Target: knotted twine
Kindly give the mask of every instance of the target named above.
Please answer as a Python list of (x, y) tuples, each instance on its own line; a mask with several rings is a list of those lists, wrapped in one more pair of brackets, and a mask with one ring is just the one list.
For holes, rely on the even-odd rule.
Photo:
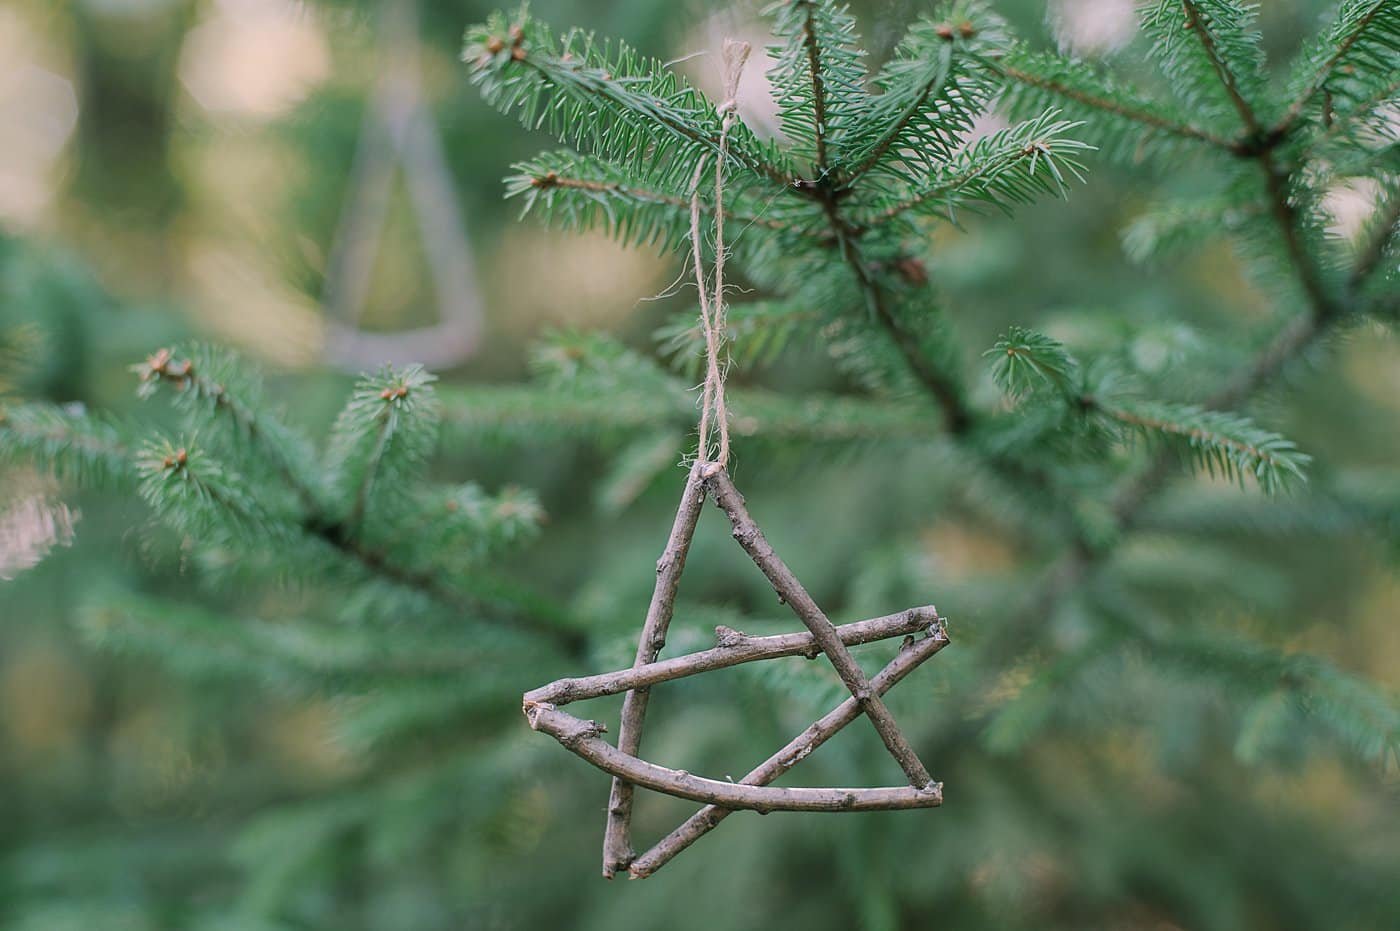
[[(723, 355), (726, 332), (724, 289), (725, 244), (724, 239), (724, 174), (727, 160), (729, 131), (737, 118), (736, 97), (741, 76), (751, 50), (749, 43), (726, 38), (723, 46), (724, 98), (718, 109), (721, 119), (715, 177), (714, 228), (715, 252), (712, 292), (707, 292), (703, 259), (700, 224), (701, 206), (699, 188), (706, 162), (703, 157), (697, 166), (691, 187), (690, 214), (693, 265), (699, 299), (701, 322), (705, 340), (706, 370), (698, 429), (698, 457), (716, 470), (726, 467), (729, 454), (728, 416), (725, 395), (726, 360)], [(712, 431), (718, 433), (718, 449), (712, 458)]]

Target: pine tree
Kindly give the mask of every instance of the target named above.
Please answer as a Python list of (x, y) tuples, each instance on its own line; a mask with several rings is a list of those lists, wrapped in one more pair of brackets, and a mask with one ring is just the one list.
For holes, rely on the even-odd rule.
[[(739, 123), (721, 148), (717, 106), (666, 64), (576, 30), (559, 36), (525, 10), (469, 29), (463, 58), (486, 101), (568, 146), (516, 164), (505, 192), (546, 223), (675, 252), (689, 249), (691, 198), (712, 217), (715, 165), (724, 157), (728, 259), (758, 294), (730, 306), (733, 428), (742, 466), (760, 478), (834, 457), (895, 504), (994, 526), (1016, 542), (1010, 565), (932, 590), (953, 631), (934, 690), (890, 699), (949, 785), (945, 808), (929, 817), (767, 823), (715, 856), (758, 857), (771, 916), (832, 924), (803, 886), (806, 861), (841, 850), (837, 873), (860, 887), (846, 921), (886, 928), (938, 917), (958, 924), (1041, 928), (1161, 920), (1184, 926), (1379, 927), (1400, 915), (1392, 878), (1399, 853), (1365, 856), (1350, 836), (1267, 806), (1245, 786), (1314, 752), (1376, 773), (1400, 761), (1400, 704), (1382, 687), (1291, 645), (1250, 618), (1295, 614), (1252, 587), (1269, 540), (1320, 548), (1340, 534), (1370, 534), (1395, 550), (1400, 504), (1393, 476), (1351, 482), (1321, 448), (1302, 449), (1279, 430), (1281, 383), (1309, 365), (1325, 374), (1338, 335), (1362, 338), (1400, 316), (1400, 172), (1394, 116), (1400, 8), (1386, 0), (1347, 0), (1279, 80), (1265, 60), (1252, 6), (1232, 0), (1153, 0), (1141, 12), (1147, 90), (1108, 70), (1019, 42), (986, 2), (960, 2), (919, 20), (873, 74), (848, 11), (826, 0), (782, 0), (769, 8), (782, 139), (764, 140)], [(655, 356), (595, 333), (559, 333), (537, 350), (528, 387), (442, 387), (418, 367), (363, 377), (320, 445), (280, 411), (244, 361), (205, 345), (159, 350), (134, 369), (141, 396), (172, 410), (140, 421), (38, 401), (8, 400), (0, 418), (0, 456), (144, 505), (143, 553), (196, 584), (100, 592), (82, 618), (85, 634), (109, 651), (156, 658), (199, 682), (234, 681), (338, 700), (340, 739), (367, 761), (362, 776), (312, 799), (277, 804), (242, 834), (237, 919), (183, 905), (158, 922), (215, 927), (320, 927), (346, 917), (365, 873), (396, 890), (488, 874), (531, 903), (534, 920), (568, 921), (580, 894), (541, 888), (544, 876), (493, 871), (493, 859), (592, 872), (598, 774), (559, 764), (554, 748), (521, 732), (519, 689), (624, 654), (638, 617), (636, 565), (607, 568), (568, 605), (515, 569), (540, 531), (541, 505), (528, 491), (439, 482), (431, 468), (443, 440), (586, 442), (601, 455), (603, 514), (621, 514), (652, 485), (672, 486), (689, 443), (701, 336), (687, 307), (659, 329)], [(1018, 324), (988, 340), (944, 293), (960, 231), (1077, 191), (1092, 170), (1154, 177), (1159, 201), (1123, 232), (1124, 250), (1150, 268), (1227, 237), (1269, 312), (1175, 350), (1165, 369), (1136, 355), (1129, 319), (1091, 313), (1056, 334)], [(664, 750), (712, 773), (841, 695), (815, 664), (755, 670), (690, 694), (698, 745)], [(908, 533), (843, 541), (828, 566), (857, 573), (834, 584), (854, 611), (883, 593), (930, 595)], [(1354, 245), (1329, 234), (1323, 197), (1338, 184), (1365, 181), (1382, 193), (1369, 227)], [(834, 366), (842, 392), (797, 394), (762, 386), (762, 370), (790, 359)], [(738, 617), (686, 591), (675, 650), (709, 622), (762, 630), (774, 611)], [(867, 746), (824, 749), (829, 780), (882, 782)], [(712, 921), (634, 899), (624, 914), (637, 925)], [(753, 734), (735, 734), (704, 712), (738, 703)], [(831, 507), (830, 486), (797, 489), (795, 510)], [(1159, 786), (1134, 757), (1151, 741), (1161, 746)], [(423, 927), (460, 926), (460, 912), (392, 919)], [(1187, 793), (1211, 817), (1181, 820), (1169, 793)], [(1235, 752), (1222, 763), (1201, 748), (1216, 730)], [(847, 531), (886, 530), (891, 521), (861, 513)], [(979, 135), (993, 110), (1011, 122)], [(1178, 479), (1192, 472), (1242, 486)]]

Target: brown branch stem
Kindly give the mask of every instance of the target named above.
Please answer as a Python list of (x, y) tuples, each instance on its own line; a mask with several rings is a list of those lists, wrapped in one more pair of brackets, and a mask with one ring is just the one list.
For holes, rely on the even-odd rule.
[[(793, 768), (861, 714), (860, 704), (853, 698), (848, 698), (743, 777), (738, 784), (759, 786), (768, 785)], [(655, 872), (726, 818), (733, 810), (712, 804), (706, 806), (632, 862), (629, 871), (632, 878), (645, 878)], [(950, 642), (941, 623), (935, 626), (928, 636), (916, 641), (907, 640), (895, 658), (871, 680), (871, 688), (881, 696)]]
[[(802, 656), (812, 660), (821, 654), (820, 646), (810, 632), (752, 636), (727, 628), (716, 628), (717, 646), (711, 649), (635, 666), (628, 669), (591, 676), (561, 679), (526, 693), (523, 700), (560, 706), (637, 689), (645, 689), (657, 684), (747, 663), (785, 657)], [(930, 605), (894, 614), (837, 626), (835, 630), (842, 643), (848, 646), (856, 646), (891, 638), (939, 629), (941, 622), (935, 607)]]
[[(706, 487), (700, 465), (698, 461), (690, 470), (670, 535), (656, 566), (657, 578), (632, 668), (643, 667), (655, 661), (665, 643), (680, 579), (706, 494)], [(611, 879), (618, 870), (625, 869), (634, 855), (630, 841), (630, 822), (633, 799), (633, 785), (614, 777), (610, 792), (603, 848), (603, 876)], [(624, 696), (618, 740), (618, 751), (633, 756), (638, 752), (649, 698), (649, 687), (633, 688)]]
[(743, 498), (733, 484), (726, 471), (720, 468), (708, 475), (709, 488), (717, 503), (730, 519), (734, 537), (759, 567), (781, 598), (786, 601), (811, 632), (843, 682), (862, 708), (892, 756), (904, 771), (913, 786), (921, 788), (931, 785), (933, 780), (900, 731), (897, 724), (882, 700), (871, 688), (869, 680), (836, 633), (833, 625), (770, 545), (746, 509)]
[(599, 723), (578, 719), (547, 704), (526, 704), (524, 710), (531, 727), (555, 738), (566, 748), (598, 768), (630, 783), (672, 796), (725, 807), (732, 810), (834, 812), (882, 811), (937, 807), (942, 801), (942, 784), (930, 782), (923, 786), (868, 788), (796, 788), (744, 785), (707, 779), (683, 771), (660, 766), (621, 752), (599, 736), (603, 729)]

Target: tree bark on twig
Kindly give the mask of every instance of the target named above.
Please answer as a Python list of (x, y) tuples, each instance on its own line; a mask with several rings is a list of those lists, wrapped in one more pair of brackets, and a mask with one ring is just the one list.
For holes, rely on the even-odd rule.
[[(644, 689), (656, 684), (750, 662), (799, 655), (814, 660), (822, 651), (810, 632), (755, 637), (720, 626), (716, 631), (718, 645), (711, 649), (595, 676), (560, 679), (525, 694), (524, 700), (562, 706), (573, 702), (608, 696), (634, 689)], [(894, 614), (837, 626), (836, 631), (844, 645), (854, 646), (935, 629), (940, 622), (936, 607), (929, 605)]]
[[(853, 697), (847, 699), (742, 778), (739, 784), (760, 786), (769, 784), (794, 767), (861, 714), (860, 704)], [(647, 851), (634, 859), (628, 870), (632, 878), (646, 878), (715, 827), (734, 810), (711, 804), (703, 808)], [(940, 623), (927, 637), (917, 641), (907, 640), (894, 659), (871, 680), (872, 689), (882, 695), (950, 642)]]
[[(656, 566), (657, 579), (634, 661), (634, 669), (654, 662), (664, 646), (681, 575), (706, 494), (700, 463), (696, 463), (690, 471), (668, 541)], [(614, 778), (611, 786), (604, 840), (603, 875), (610, 880), (618, 870), (626, 869), (634, 854), (630, 841), (630, 820), (633, 798), (633, 786), (620, 778)], [(618, 751), (633, 756), (638, 752), (649, 696), (649, 688), (644, 686), (630, 689), (624, 699), (618, 738)]]
[(733, 526), (733, 535), (769, 580), (781, 598), (786, 601), (811, 632), (841, 679), (872, 723), (884, 744), (914, 786), (922, 787), (931, 784), (933, 780), (900, 731), (897, 724), (880, 697), (873, 690), (865, 674), (836, 633), (833, 625), (770, 545), (746, 509), (743, 498), (724, 469), (718, 469), (706, 479), (717, 503), (725, 511)]
[(525, 710), (531, 728), (551, 735), (566, 748), (595, 766), (629, 783), (678, 797), (722, 806), (731, 810), (853, 812), (937, 807), (942, 802), (942, 785), (931, 781), (922, 787), (911, 786), (868, 788), (797, 788), (745, 785), (708, 779), (647, 762), (622, 752), (598, 736), (602, 731), (601, 724), (576, 718), (548, 704), (532, 702)]

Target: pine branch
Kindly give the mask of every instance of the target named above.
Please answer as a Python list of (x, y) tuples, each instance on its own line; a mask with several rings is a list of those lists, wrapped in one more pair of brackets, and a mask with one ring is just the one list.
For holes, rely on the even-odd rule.
[(929, 363), (916, 338), (894, 315), (887, 290), (873, 276), (859, 246), (858, 234), (847, 227), (832, 197), (828, 195), (823, 204), (839, 245), (842, 257), (854, 276), (873, 317), (889, 335), (914, 377), (931, 395), (941, 410), (945, 428), (954, 435), (966, 432), (972, 426), (973, 416), (963, 399), (961, 390), (953, 379)]
[[(627, 173), (603, 162), (566, 151), (545, 154), (512, 167), (520, 173), (506, 178), (506, 196), (524, 200), (522, 215), (532, 212), (565, 229), (586, 230), (602, 226), (623, 244), (660, 243), (671, 248), (685, 240), (689, 232), (690, 194), (661, 187), (648, 188), (635, 183)], [(818, 235), (760, 212), (745, 209), (740, 192), (732, 192), (724, 210), (726, 222), (737, 227), (757, 226), (790, 236), (819, 239)], [(701, 198), (702, 212), (713, 215), (713, 205)]]
[(1003, 61), (993, 61), (988, 64), (1010, 81), (1028, 90), (1017, 91), (1014, 86), (1009, 95), (1013, 111), (1022, 113), (1029, 108), (1040, 112), (1052, 101), (1077, 105), (1084, 119), (1108, 116), (1164, 136), (1202, 142), (1223, 149), (1230, 149), (1235, 143), (1222, 136), (1165, 113), (1160, 104), (1141, 97), (1108, 81), (1087, 64), (1055, 56), (1026, 51), (1019, 47)]
[(993, 377), (1005, 393), (1016, 400), (1035, 393), (1041, 388), (1048, 385), (1064, 399), (1073, 399), (1077, 393), (1074, 386), (1078, 364), (1064, 349), (1061, 344), (1037, 332), (1014, 326), (983, 355), (993, 357)]
[(1259, 131), (1259, 123), (1251, 105), (1242, 95), (1239, 85), (1239, 79), (1226, 60), (1216, 35), (1210, 27), (1219, 23), (1206, 19), (1205, 6), (1224, 7), (1226, 14), (1233, 14), (1232, 22), (1237, 23), (1244, 19), (1244, 8), (1218, 1), (1204, 3), (1200, 0), (1180, 0), (1185, 13), (1185, 25), (1197, 38), (1205, 55), (1218, 76), (1225, 93), (1239, 115), (1247, 133), (1254, 137)]
[[(1365, 52), (1369, 34), (1376, 33), (1375, 45), (1389, 46), (1389, 53), (1400, 52), (1400, 42), (1394, 42), (1394, 35), (1387, 39), (1384, 32), (1391, 31), (1400, 36), (1400, 15), (1387, 0), (1346, 0), (1338, 11), (1337, 22), (1320, 39), (1319, 44), (1330, 50), (1321, 62), (1316, 64), (1315, 69), (1278, 124), (1276, 132), (1287, 133), (1313, 100), (1359, 44), (1361, 52)], [(1387, 61), (1380, 51), (1380, 65)], [(1305, 59), (1303, 66), (1314, 63)]]
[[(312, 485), (306, 465), (314, 460), (309, 446), (298, 434), (271, 415), (257, 413), (255, 407), (263, 405), (256, 384), (247, 376), (238, 372), (239, 361), (208, 347), (198, 347), (179, 358), (168, 348), (162, 348), (132, 368), (140, 380), (139, 396), (149, 399), (162, 384), (175, 390), (175, 402), (187, 410), (196, 411), (201, 405), (230, 420), (235, 429), (257, 447), (259, 457), (273, 465), (278, 475), (295, 494), (308, 513), (317, 513), (321, 507), (319, 490)], [(219, 374), (231, 377), (242, 384), (235, 386)], [(240, 394), (235, 387), (245, 388), (247, 396)]]
[(869, 104), (864, 89), (865, 73), (863, 55), (856, 43), (854, 19), (832, 0), (781, 0), (768, 8), (774, 16), (773, 31), (780, 44), (772, 49), (776, 61), (768, 75), (778, 102), (783, 133), (792, 141), (796, 155), (812, 160), (817, 180), (825, 179), (835, 166), (832, 158), (845, 135), (854, 131)]
[[(719, 157), (720, 119), (704, 96), (664, 66), (619, 44), (615, 52), (600, 46), (587, 33), (571, 32), (557, 43), (548, 28), (522, 11), (513, 26), (500, 14), (468, 31), (463, 58), (473, 66), (473, 79), (488, 102), (504, 113), (514, 112), (531, 128), (546, 127), (553, 135), (595, 157), (631, 167), (673, 187), (687, 182), (701, 156)], [(782, 189), (791, 189), (791, 178), (774, 147), (761, 144), (740, 123), (732, 133), (728, 150), (733, 172), (748, 172)]]
[(1277, 434), (1259, 429), (1246, 418), (1196, 407), (1158, 403), (1137, 405), (1136, 409), (1105, 404), (1090, 398), (1087, 403), (1095, 411), (1146, 436), (1156, 435), (1183, 440), (1191, 457), (1213, 475), (1217, 472), (1242, 482), (1245, 475), (1253, 476), (1264, 491), (1273, 493), (1295, 479), (1301, 480), (1309, 457), (1299, 452), (1294, 444)]
[(435, 378), (416, 365), (398, 371), (385, 367), (375, 376), (361, 379), (333, 428), (327, 465), (334, 499), (349, 507), (336, 518), (349, 536), (357, 535), (372, 502), (378, 509), (387, 506), (386, 498), (403, 498), (410, 481), (432, 450), (438, 431), (440, 412), (436, 396), (430, 387)]
[[(871, 219), (857, 222), (857, 229), (869, 229), (911, 212), (937, 207), (953, 218), (956, 208), (973, 209), (992, 207), (1007, 211), (1012, 204), (1029, 203), (1040, 193), (1066, 194), (1066, 184), (1061, 165), (1077, 180), (1084, 181), (1084, 167), (1072, 154), (1092, 149), (1089, 145), (1063, 136), (1082, 123), (1056, 120), (1057, 111), (1047, 111), (1041, 117), (992, 134), (977, 141), (930, 180), (928, 186), (913, 196), (888, 206)], [(1043, 176), (1037, 170), (1043, 162), (1046, 172)]]
[(1344, 308), (1332, 296), (1323, 282), (1316, 262), (1312, 254), (1305, 248), (1300, 230), (1300, 215), (1288, 192), (1289, 178), (1276, 164), (1272, 154), (1266, 151), (1259, 155), (1259, 162), (1264, 173), (1270, 210), (1294, 270), (1311, 304), (1311, 313), (1322, 319), (1331, 319), (1341, 314)]
[(134, 487), (139, 475), (133, 465), (132, 452), (123, 440), (123, 430), (113, 423), (76, 408), (37, 403), (0, 404), (0, 461), (28, 462), (84, 485), (99, 486)]
[[(1360, 102), (1359, 111), (1368, 108), (1361, 95), (1376, 92), (1376, 82), (1367, 76), (1385, 76), (1394, 66), (1395, 55), (1400, 54), (1400, 10), (1388, 0), (1344, 0), (1332, 26), (1319, 37), (1315, 45), (1294, 67), (1294, 99), (1275, 129), (1280, 135), (1290, 132), (1321, 93), (1325, 96), (1323, 122), (1330, 122), (1339, 101)], [(1393, 94), (1400, 82), (1392, 80), (1389, 87), (1380, 86), (1379, 99)]]
[(1349, 281), (1349, 290), (1354, 293), (1362, 289), (1379, 268), (1387, 255), (1400, 239), (1400, 194), (1392, 192), (1378, 212), (1379, 216), (1373, 223), (1373, 233), (1356, 260)]

